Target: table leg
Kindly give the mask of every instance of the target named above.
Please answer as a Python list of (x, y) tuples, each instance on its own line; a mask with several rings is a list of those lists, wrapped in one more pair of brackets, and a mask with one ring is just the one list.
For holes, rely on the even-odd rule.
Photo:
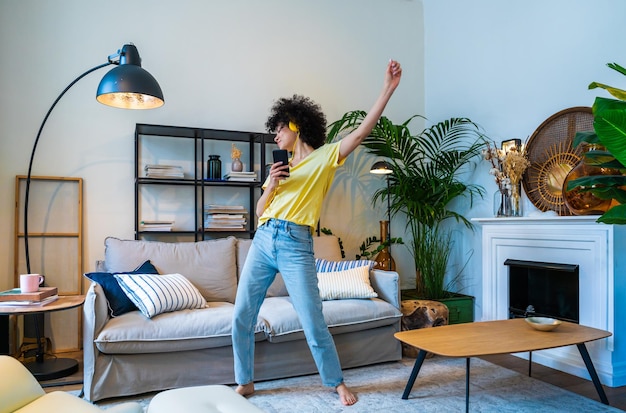
[(469, 411), (469, 396), (470, 376), (470, 357), (466, 358), (466, 413), (470, 412)]
[(420, 349), (413, 368), (403, 394), (401, 398), (405, 400), (409, 398), (408, 397), (411, 391), (420, 369), (427, 354), (426, 351)]
[(583, 360), (591, 377), (597, 392), (599, 396), (602, 403), (606, 405), (609, 405), (608, 399), (605, 393), (596, 371), (589, 354), (584, 343), (578, 343), (577, 346)]

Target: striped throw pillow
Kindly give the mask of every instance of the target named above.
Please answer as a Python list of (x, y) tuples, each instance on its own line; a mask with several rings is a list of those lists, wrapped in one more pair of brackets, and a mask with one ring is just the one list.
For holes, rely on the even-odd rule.
[(377, 297), (377, 294), (371, 286), (369, 278), (369, 265), (339, 271), (323, 272), (318, 272), (318, 286), (322, 300), (326, 300), (347, 299), (356, 298), (360, 299)]
[(315, 258), (316, 269), (318, 273), (323, 272), (328, 272), (341, 271), (345, 270), (359, 267), (364, 266), (369, 266), (370, 271), (376, 263), (375, 261), (365, 260), (330, 261), (325, 259)]
[(161, 313), (187, 309), (204, 308), (206, 305), (206, 301), (195, 286), (186, 278), (180, 274), (155, 275), (145, 274), (115, 274), (118, 283), (128, 297), (146, 317), (151, 318)]

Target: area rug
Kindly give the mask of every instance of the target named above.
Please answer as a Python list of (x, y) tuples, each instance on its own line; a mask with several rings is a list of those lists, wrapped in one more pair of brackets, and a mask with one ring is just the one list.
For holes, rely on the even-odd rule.
[[(406, 358), (401, 361), (345, 370), (345, 381), (356, 394), (359, 400), (354, 406), (346, 407), (341, 405), (335, 392), (321, 386), (319, 375), (314, 375), (256, 383), (256, 392), (248, 400), (268, 413), (294, 413), (383, 412), (390, 413), (413, 412), (465, 412), (465, 359), (434, 357), (425, 360), (408, 400), (400, 399), (415, 360)], [(471, 412), (571, 412), (575, 411), (592, 412), (622, 412), (601, 403), (474, 357), (471, 361), (470, 392), (470, 403), (469, 408)], [(153, 394), (140, 397), (105, 401), (97, 404), (104, 409), (124, 401), (137, 400), (146, 408)]]

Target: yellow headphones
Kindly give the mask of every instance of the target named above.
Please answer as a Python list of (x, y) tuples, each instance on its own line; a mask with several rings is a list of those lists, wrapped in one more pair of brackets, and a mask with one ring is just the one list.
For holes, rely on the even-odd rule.
[(297, 133), (299, 130), (298, 126), (294, 123), (290, 121), (288, 125), (289, 129), (292, 131)]

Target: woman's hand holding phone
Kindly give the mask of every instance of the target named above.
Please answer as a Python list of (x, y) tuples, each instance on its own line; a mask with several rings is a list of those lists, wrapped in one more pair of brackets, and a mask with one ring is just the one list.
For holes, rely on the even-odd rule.
[[(280, 179), (280, 178), (284, 178), (289, 177), (289, 165), (288, 154), (287, 150), (281, 149), (273, 150), (273, 155), (274, 165), (272, 165), (270, 172), (270, 176), (274, 177), (273, 171), (276, 171), (276, 177)], [(278, 166), (277, 163), (281, 163)]]

